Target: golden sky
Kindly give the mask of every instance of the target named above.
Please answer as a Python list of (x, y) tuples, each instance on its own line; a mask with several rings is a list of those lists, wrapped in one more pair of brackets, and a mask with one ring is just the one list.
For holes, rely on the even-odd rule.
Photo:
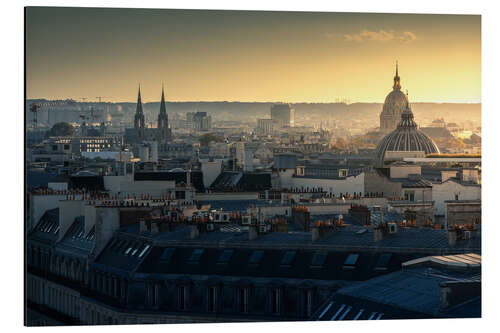
[(481, 17), (476, 15), (440, 15), (222, 11), (114, 9), (92, 8), (43, 8), (29, 7), (26, 16), (26, 62), (27, 98), (66, 98), (96, 100), (98, 95), (107, 101), (136, 101), (137, 87), (141, 83), (143, 101), (159, 101), (161, 94), (161, 83), (165, 84), (166, 99), (170, 101), (273, 101), (299, 102), (333, 102), (340, 98), (355, 102), (382, 102), (392, 88), (395, 63), (398, 59), (402, 88), (409, 91), (411, 102), (481, 102)]

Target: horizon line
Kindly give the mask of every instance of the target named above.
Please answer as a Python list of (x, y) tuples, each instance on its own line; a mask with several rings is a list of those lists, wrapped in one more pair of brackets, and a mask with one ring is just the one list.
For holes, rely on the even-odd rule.
[[(327, 101), (300, 101), (296, 102), (280, 101), (253, 101), (231, 100), (166, 100), (165, 103), (263, 103), (286, 104), (343, 104), (347, 105), (358, 104), (384, 104), (384, 101), (358, 101), (346, 103), (347, 102)], [(114, 104), (127, 103), (137, 103), (137, 100), (129, 101), (83, 101), (71, 98), (63, 98), (53, 99), (41, 97), (36, 98), (26, 98), (25, 101), (39, 100), (54, 101), (72, 100), (77, 103), (110, 103)], [(481, 104), (482, 101), (414, 101), (409, 104), (424, 104), (428, 103), (437, 104)], [(142, 101), (142, 104), (153, 103), (160, 103), (161, 99), (157, 101)]]

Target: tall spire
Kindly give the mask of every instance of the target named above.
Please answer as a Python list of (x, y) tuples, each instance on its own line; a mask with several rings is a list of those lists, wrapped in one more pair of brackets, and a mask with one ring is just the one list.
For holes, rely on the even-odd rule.
[(159, 141), (161, 142), (165, 142), (169, 139), (170, 135), (170, 130), (168, 126), (168, 116), (166, 111), (166, 107), (164, 91), (164, 85), (162, 81), (162, 93), (160, 107), (160, 112), (159, 112), (157, 125), (159, 137)]
[(139, 85), (138, 94), (138, 98), (137, 103), (136, 112), (134, 120), (134, 127), (137, 132), (138, 139), (142, 139), (144, 135), (145, 121), (142, 105), (140, 89), (140, 83)]
[(398, 62), (396, 59), (396, 73), (394, 78), (394, 82), (393, 89), (395, 90), (399, 90), (401, 89), (400, 78), (398, 72)]
[(162, 114), (166, 114), (165, 95), (164, 97), (164, 86), (162, 82), (162, 92), (160, 108), (160, 115)]

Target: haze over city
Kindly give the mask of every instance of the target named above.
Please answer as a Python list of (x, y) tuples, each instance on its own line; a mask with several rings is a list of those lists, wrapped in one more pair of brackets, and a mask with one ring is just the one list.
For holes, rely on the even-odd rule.
[(456, 318), (481, 318), (482, 193), (481, 16), (119, 9), (28, 7), (26, 11), (25, 190), (25, 325), (30, 326), (96, 325), (278, 321), (327, 321)]
[(413, 102), (481, 103), (481, 17), (471, 15), (437, 15), (286, 12), (205, 11), (87, 8), (31, 8), (27, 13), (26, 36), (27, 98), (76, 99), (103, 96), (103, 101), (134, 102), (139, 82), (143, 88), (143, 102), (158, 101), (161, 84), (165, 83), (167, 99), (172, 101), (245, 101), (332, 102), (342, 99), (351, 102), (382, 102), (390, 85), (395, 62), (399, 61), (403, 87), (408, 90)]

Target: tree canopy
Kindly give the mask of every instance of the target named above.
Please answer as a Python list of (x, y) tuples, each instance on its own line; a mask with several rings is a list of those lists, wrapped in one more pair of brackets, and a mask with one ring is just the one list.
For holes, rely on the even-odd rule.
[(55, 124), (54, 124), (52, 128), (48, 131), (48, 136), (72, 136), (74, 132), (73, 126), (72, 126), (68, 123), (64, 122), (60, 122)]
[(209, 143), (213, 141), (216, 142), (223, 142), (224, 140), (225, 139), (221, 136), (218, 136), (212, 134), (212, 133), (208, 133), (203, 135), (199, 138), (200, 145), (203, 147), (207, 147)]

